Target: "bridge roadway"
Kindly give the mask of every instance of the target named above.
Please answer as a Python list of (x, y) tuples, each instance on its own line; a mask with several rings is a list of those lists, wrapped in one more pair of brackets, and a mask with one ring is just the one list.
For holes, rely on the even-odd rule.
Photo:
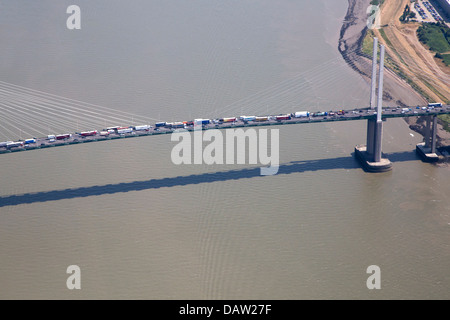
[[(269, 116), (269, 120), (263, 121), (251, 121), (247, 122), (239, 119), (235, 122), (217, 123), (213, 123), (202, 125), (202, 130), (266, 126), (295, 124), (316, 123), (341, 121), (376, 119), (376, 109), (364, 109), (345, 110), (340, 115), (336, 112), (331, 111), (326, 115), (318, 116), (314, 115), (321, 112), (310, 113), (310, 117), (295, 118), (293, 117), (289, 120), (275, 120), (275, 116)], [(100, 141), (108, 141), (116, 139), (147, 136), (173, 133), (177, 129), (165, 127), (153, 127), (146, 131), (134, 131), (130, 133), (122, 134), (112, 133), (107, 136), (96, 135), (83, 137), (76, 133), (69, 138), (52, 142), (46, 137), (36, 138), (36, 143), (27, 144), (23, 147), (16, 147), (10, 148), (4, 147), (0, 147), (0, 154), (40, 149), (61, 146)], [(444, 114), (450, 114), (450, 105), (444, 105), (440, 107), (412, 107), (406, 112), (400, 107), (391, 107), (383, 108), (382, 119), (390, 118), (419, 116), (428, 116)], [(189, 131), (193, 131), (195, 126), (187, 126), (185, 129)]]

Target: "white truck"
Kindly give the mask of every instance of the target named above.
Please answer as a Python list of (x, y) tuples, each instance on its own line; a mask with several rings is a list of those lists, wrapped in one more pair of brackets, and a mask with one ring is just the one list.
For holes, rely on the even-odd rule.
[(295, 112), (293, 115), (293, 117), (297, 118), (308, 117), (309, 117), (310, 113), (307, 111), (301, 111), (299, 112)]
[(150, 125), (138, 125), (140, 126), (135, 126), (134, 129), (136, 131), (148, 131), (153, 127)]

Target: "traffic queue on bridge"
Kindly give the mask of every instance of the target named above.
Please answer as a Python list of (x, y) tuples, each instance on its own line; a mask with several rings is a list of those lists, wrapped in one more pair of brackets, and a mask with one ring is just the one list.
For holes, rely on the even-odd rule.
[[(173, 122), (156, 122), (153, 126), (149, 124), (134, 126), (117, 126), (105, 128), (99, 131), (97, 130), (83, 131), (78, 133), (50, 134), (46, 137), (40, 138), (30, 138), (25, 140), (0, 142), (0, 153), (11, 151), (16, 151), (25, 149), (44, 147), (72, 143), (97, 141), (96, 139), (104, 140), (110, 138), (114, 138), (127, 137), (154, 133), (158, 133), (163, 129), (165, 133), (169, 133), (176, 129), (191, 129), (195, 126), (209, 127), (209, 129), (216, 128), (226, 128), (232, 125), (242, 124), (242, 125), (263, 123), (272, 124), (293, 122), (291, 120), (303, 120), (307, 121), (316, 119), (325, 121), (344, 117), (355, 119), (364, 115), (372, 115), (376, 114), (376, 110), (370, 109), (357, 109), (348, 111), (341, 110), (337, 111), (319, 112), (299, 111), (288, 114), (257, 116), (246, 116), (209, 119), (198, 118), (191, 121)], [(426, 106), (421, 107), (417, 106), (418, 111), (411, 108), (406, 108), (396, 107), (383, 109), (383, 113), (411, 113), (411, 115), (422, 114), (431, 112), (436, 108), (443, 108), (442, 103), (431, 103)], [(450, 110), (448, 105), (446, 111)]]

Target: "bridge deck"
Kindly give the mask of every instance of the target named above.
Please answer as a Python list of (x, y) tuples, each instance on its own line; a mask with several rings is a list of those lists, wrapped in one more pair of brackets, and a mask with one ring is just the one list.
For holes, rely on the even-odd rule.
[[(280, 125), (330, 122), (341, 121), (364, 120), (377, 118), (375, 110), (365, 109), (345, 110), (343, 115), (333, 115), (313, 116), (298, 118), (293, 118), (289, 120), (269, 120), (258, 122), (253, 121), (245, 122), (240, 120), (230, 123), (213, 123), (202, 126), (202, 130), (256, 127)], [(97, 135), (93, 136), (82, 137), (78, 134), (74, 134), (71, 138), (64, 140), (58, 140), (52, 143), (45, 137), (36, 139), (36, 143), (26, 145), (23, 147), (16, 147), (12, 148), (0, 147), (0, 154), (23, 151), (33, 150), (61, 146), (102, 141), (106, 141), (125, 138), (151, 136), (173, 133), (176, 129), (163, 127), (159, 128), (152, 127), (149, 131), (135, 131), (121, 135), (117, 134), (111, 134), (106, 137)], [(402, 111), (402, 108), (385, 108), (382, 115), (382, 119), (419, 116), (428, 116), (446, 114), (450, 114), (450, 105), (444, 105), (444, 106), (431, 109), (430, 108), (422, 109), (422, 107), (409, 110), (408, 112)], [(195, 127), (191, 126), (185, 129), (192, 132)]]

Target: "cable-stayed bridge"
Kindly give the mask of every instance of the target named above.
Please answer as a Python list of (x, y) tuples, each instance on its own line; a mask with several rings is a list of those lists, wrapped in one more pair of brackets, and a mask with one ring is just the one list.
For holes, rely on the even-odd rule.
[[(355, 147), (355, 153), (368, 171), (382, 171), (389, 170), (391, 166), (389, 160), (381, 158), (382, 122), (389, 118), (420, 116), (427, 116), (427, 129), (423, 145), (418, 146), (418, 151), (429, 161), (436, 161), (436, 131), (437, 115), (450, 113), (450, 106), (437, 103), (422, 106), (382, 107), (384, 58), (384, 46), (380, 51), (380, 62), (378, 82), (378, 97), (376, 93), (377, 51), (377, 40), (374, 39), (374, 53), (372, 67), (372, 77), (370, 106), (350, 109), (340, 108), (335, 110), (319, 112), (309, 111), (305, 108), (278, 113), (274, 109), (261, 110), (261, 102), (265, 99), (283, 99), (284, 96), (300, 90), (307, 84), (299, 84), (299, 77), (295, 77), (242, 100), (231, 104), (221, 109), (222, 113), (227, 112), (236, 114), (227, 118), (210, 117), (206, 119), (194, 119), (186, 121), (166, 122), (153, 118), (138, 115), (59, 96), (1, 81), (0, 83), (0, 153), (25, 151), (99, 141), (107, 141), (116, 139), (167, 134), (182, 128), (191, 131), (198, 128), (203, 130), (313, 123), (341, 121), (367, 120), (367, 145)], [(257, 115), (249, 116), (237, 115), (238, 109), (244, 110), (242, 105), (257, 107), (259, 102), (259, 108), (253, 109)], [(312, 77), (320, 77), (321, 69), (315, 69)], [(328, 61), (321, 67), (327, 67)], [(246, 107), (245, 111), (252, 110)]]

